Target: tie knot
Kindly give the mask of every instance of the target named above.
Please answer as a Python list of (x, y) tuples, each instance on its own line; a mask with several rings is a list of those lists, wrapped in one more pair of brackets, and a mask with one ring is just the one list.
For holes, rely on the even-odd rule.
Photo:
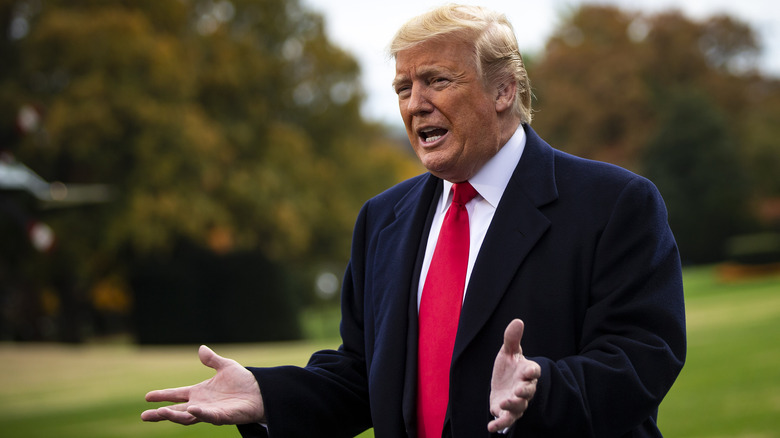
[(453, 184), (454, 195), (453, 196), (453, 203), (464, 205), (474, 198), (477, 194), (477, 192), (469, 182), (465, 182), (463, 183), (457, 183)]

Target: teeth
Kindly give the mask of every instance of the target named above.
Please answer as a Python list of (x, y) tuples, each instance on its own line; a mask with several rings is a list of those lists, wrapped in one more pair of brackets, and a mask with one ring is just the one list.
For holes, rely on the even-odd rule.
[(433, 135), (429, 136), (430, 133), (441, 130), (437, 127), (428, 127), (420, 130), (420, 134), (424, 143), (432, 143), (443, 137), (443, 134)]

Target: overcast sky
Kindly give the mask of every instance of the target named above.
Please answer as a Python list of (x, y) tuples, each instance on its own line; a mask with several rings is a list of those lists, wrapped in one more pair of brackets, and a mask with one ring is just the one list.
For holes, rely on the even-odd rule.
[[(326, 30), (331, 40), (354, 55), (360, 63), (362, 71), (362, 83), (367, 96), (363, 110), (365, 117), (395, 125), (401, 125), (396, 98), (390, 86), (394, 73), (394, 63), (386, 57), (386, 48), (395, 32), (406, 20), (448, 1), (414, 0), (301, 0), (310, 8), (325, 15)], [(692, 19), (702, 19), (717, 13), (727, 13), (748, 23), (757, 32), (764, 51), (759, 65), (764, 71), (775, 76), (780, 76), (780, 1), (774, 0), (599, 0), (600, 4), (615, 4), (628, 11), (656, 12), (676, 8)], [(505, 13), (514, 26), (521, 51), (531, 53), (540, 51), (556, 25), (562, 12), (582, 3), (594, 3), (578, 0), (459, 0), (458, 3), (477, 4)]]

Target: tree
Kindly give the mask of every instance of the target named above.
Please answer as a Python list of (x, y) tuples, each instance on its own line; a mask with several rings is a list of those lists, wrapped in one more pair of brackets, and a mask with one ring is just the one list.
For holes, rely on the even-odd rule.
[(638, 167), (636, 157), (653, 126), (653, 99), (644, 81), (644, 69), (641, 44), (629, 37), (629, 31), (639, 16), (608, 6), (585, 6), (572, 12), (559, 27), (547, 43), (544, 54), (538, 58), (531, 72), (537, 100), (534, 127), (553, 144), (577, 155), (615, 163), (633, 169)]
[[(184, 248), (207, 251), (206, 260), (245, 254), (285, 279), (302, 277), (317, 263), (346, 260), (353, 219), (367, 192), (376, 192), (416, 170), (411, 157), (386, 138), (383, 128), (363, 122), (358, 111), (363, 95), (357, 84), (357, 61), (326, 39), (321, 17), (306, 10), (297, 1), (271, 0), (118, 1), (4, 0), (0, 9), (9, 37), (0, 47), (2, 58), (15, 60), (12, 67), (0, 73), (0, 115), (4, 115), (2, 136), (15, 156), (49, 181), (111, 184), (115, 198), (107, 205), (46, 215), (60, 241), (53, 265), (67, 273), (78, 302), (88, 301), (98, 285), (112, 284), (114, 289), (132, 296), (138, 278), (148, 278), (149, 259), (159, 266), (175, 267)], [(226, 286), (222, 293), (254, 293), (288, 297), (291, 303), (306, 301), (308, 293), (281, 279), (272, 290), (243, 282)], [(10, 117), (24, 104), (40, 108), (44, 121), (35, 135), (19, 136)], [(62, 292), (45, 273), (36, 289)], [(188, 274), (197, 279), (207, 274), (193, 263)], [(275, 316), (295, 321), (295, 315), (281, 311)]]
[[(780, 156), (776, 140), (777, 124), (769, 121), (780, 117), (778, 80), (761, 76), (755, 67), (759, 45), (752, 28), (728, 16), (718, 15), (699, 21), (690, 20), (675, 10), (651, 15), (623, 11), (615, 7), (586, 5), (569, 12), (531, 68), (537, 99), (534, 128), (554, 145), (581, 156), (611, 162), (661, 179), (667, 199), (674, 231), (686, 243), (680, 247), (684, 258), (690, 261), (710, 261), (719, 256), (725, 239), (746, 224), (741, 218), (755, 215), (751, 209), (762, 199), (779, 196), (775, 166)], [(719, 182), (684, 169), (696, 167), (705, 160), (709, 160), (712, 174), (731, 175), (735, 185), (710, 192)], [(708, 225), (701, 225), (701, 209), (724, 216), (708, 217)], [(689, 237), (704, 229), (711, 231), (711, 242), (701, 237)], [(716, 210), (714, 197), (722, 197), (721, 205), (728, 205), (731, 210)], [(672, 179), (678, 183), (696, 183), (686, 188), (675, 188)], [(728, 147), (715, 138), (716, 133), (729, 141)], [(730, 189), (734, 189), (745, 198), (738, 201)], [(700, 113), (693, 115), (681, 114), (683, 108)], [(664, 148), (662, 141), (672, 142)]]
[(747, 222), (747, 181), (738, 147), (726, 125), (725, 119), (707, 99), (696, 93), (681, 91), (667, 102), (661, 121), (660, 127), (648, 144), (643, 161), (644, 172), (658, 187), (665, 199), (669, 212), (669, 223), (674, 231), (685, 263), (710, 263), (724, 260), (726, 239), (744, 230)]
[(694, 22), (675, 11), (649, 15), (623, 11), (615, 7), (585, 5), (571, 12), (548, 41), (545, 52), (533, 66), (533, 72), (538, 115), (534, 126), (556, 144), (579, 155), (613, 162), (635, 170), (642, 168), (639, 161), (643, 147), (658, 124), (660, 109), (671, 93), (680, 88), (691, 88), (712, 97), (713, 103), (730, 115), (730, 122), (750, 105), (749, 84), (755, 79), (754, 68), (759, 47), (751, 27), (727, 16), (717, 15), (700, 22)]

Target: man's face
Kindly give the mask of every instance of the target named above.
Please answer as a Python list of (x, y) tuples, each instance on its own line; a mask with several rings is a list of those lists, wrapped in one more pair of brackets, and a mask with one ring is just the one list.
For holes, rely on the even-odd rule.
[(472, 177), (502, 146), (497, 107), (497, 94), (487, 89), (477, 71), (473, 49), (465, 43), (454, 41), (429, 41), (398, 53), (396, 57), (396, 75), (393, 85), (399, 99), (400, 111), (412, 146), (422, 163), (432, 174), (452, 182), (462, 182)]

